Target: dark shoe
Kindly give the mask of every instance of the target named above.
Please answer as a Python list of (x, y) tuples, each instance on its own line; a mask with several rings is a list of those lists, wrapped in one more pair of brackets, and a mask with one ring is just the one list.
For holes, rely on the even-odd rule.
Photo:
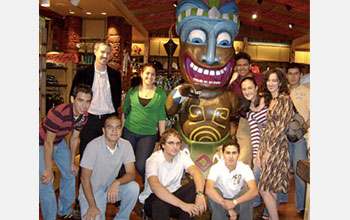
[(303, 219), (304, 217), (304, 210), (302, 210), (298, 212), (299, 217)]
[(80, 211), (76, 210), (71, 210), (73, 211), (65, 215), (57, 215), (57, 218), (60, 219), (71, 219), (80, 220), (81, 218)]
[(120, 200), (116, 202), (115, 201), (115, 205), (118, 209), (121, 203), (121, 200)]

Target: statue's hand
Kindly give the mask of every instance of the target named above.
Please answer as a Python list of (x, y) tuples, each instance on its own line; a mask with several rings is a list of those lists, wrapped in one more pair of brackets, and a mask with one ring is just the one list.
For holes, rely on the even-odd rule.
[(194, 97), (198, 98), (200, 93), (201, 93), (201, 87), (195, 85), (189, 84), (182, 84), (180, 88), (179, 87), (179, 91), (181, 95), (181, 96), (190, 97)]

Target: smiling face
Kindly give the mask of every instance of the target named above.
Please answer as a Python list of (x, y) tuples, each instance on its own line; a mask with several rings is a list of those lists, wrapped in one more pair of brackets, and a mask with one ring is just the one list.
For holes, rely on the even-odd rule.
[(273, 98), (277, 96), (279, 92), (279, 88), (281, 84), (279, 79), (276, 73), (271, 73), (269, 76), (269, 77), (266, 83), (267, 87), (267, 88), (271, 94)]
[(181, 59), (179, 60), (181, 72), (185, 81), (188, 83), (198, 85), (204, 88), (219, 88), (227, 85), (232, 75), (234, 66), (234, 53), (233, 40), (235, 36), (231, 22), (225, 21), (194, 19), (185, 24), (181, 30), (180, 35), (181, 40), (180, 55)]
[(242, 93), (244, 97), (244, 98), (250, 101), (254, 100), (256, 98), (258, 87), (250, 80), (246, 80), (242, 82), (241, 87)]
[(144, 67), (143, 72), (141, 74), (142, 84), (145, 85), (153, 85), (155, 81), (156, 77), (156, 71), (153, 67), (149, 66), (145, 66), (147, 67)]
[(92, 98), (90, 93), (78, 92), (75, 98), (72, 96), (70, 97), (73, 104), (73, 114), (74, 116), (78, 116), (83, 114), (87, 112), (90, 106), (91, 102), (91, 98)]
[[(113, 148), (115, 145), (115, 144), (121, 136), (122, 133), (121, 120), (115, 117), (111, 117), (106, 119), (104, 127), (102, 129), (105, 136), (106, 144), (110, 146), (109, 147)], [(112, 143), (114, 144), (109, 144)]]
[(236, 61), (236, 66), (235, 66), (237, 71), (241, 78), (251, 75), (251, 70), (250, 72), (251, 65), (247, 59), (240, 59)]
[(110, 48), (109, 46), (104, 44), (100, 44), (97, 48), (94, 49), (94, 53), (96, 57), (95, 62), (95, 64), (105, 66), (107, 63), (110, 57)]

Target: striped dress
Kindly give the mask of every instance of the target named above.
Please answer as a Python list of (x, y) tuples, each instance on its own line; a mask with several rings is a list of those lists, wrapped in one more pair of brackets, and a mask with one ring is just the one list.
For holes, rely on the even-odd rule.
[(259, 178), (259, 183), (258, 185), (259, 191), (271, 191), (275, 193), (287, 193), (289, 189), (289, 155), (287, 141), (285, 133), (293, 115), (295, 114), (292, 107), (292, 102), (289, 95), (281, 94), (276, 98), (276, 102), (273, 108), (267, 111), (267, 118), (266, 127), (262, 134), (259, 150), (260, 160), (261, 162), (263, 154), (267, 151), (271, 152), (266, 164), (266, 166), (262, 166), (261, 174)]
[(259, 128), (258, 124), (259, 125), (263, 128), (261, 129), (265, 129), (266, 121), (266, 114), (268, 107), (269, 106), (264, 106), (259, 112), (249, 111), (247, 115), (247, 117), (250, 129), (251, 137), (252, 149), (252, 153), (253, 159), (256, 158), (258, 150), (260, 143), (260, 137), (261, 137)]

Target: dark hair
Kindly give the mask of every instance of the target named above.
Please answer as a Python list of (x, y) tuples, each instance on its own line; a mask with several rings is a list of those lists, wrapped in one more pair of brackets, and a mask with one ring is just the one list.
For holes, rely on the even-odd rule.
[(228, 146), (232, 146), (232, 145), (236, 147), (237, 147), (238, 153), (240, 153), (240, 148), (239, 144), (235, 141), (231, 139), (227, 139), (223, 144), (222, 149), (223, 154), (224, 152), (226, 147)]
[(248, 63), (251, 64), (251, 59), (250, 55), (244, 52), (240, 52), (236, 54), (235, 57), (235, 65), (237, 61), (237, 60), (241, 59), (245, 59), (248, 60)]
[(272, 96), (269, 90), (268, 89), (266, 84), (268, 80), (270, 75), (274, 73), (276, 74), (281, 84), (281, 86), (279, 86), (279, 94), (281, 94), (283, 93), (288, 95), (289, 93), (288, 87), (287, 80), (286, 76), (279, 69), (273, 68), (275, 69), (271, 69), (266, 72), (263, 79), (263, 92), (265, 99), (265, 104), (268, 106), (270, 103), (272, 99)]
[(286, 71), (288, 72), (289, 69), (296, 68), (298, 69), (301, 74), (302, 72), (302, 68), (299, 64), (295, 63), (289, 63), (287, 66)]
[(114, 119), (119, 120), (121, 123), (121, 119), (116, 115), (112, 115), (108, 116), (105, 120), (104, 125), (105, 128), (106, 126), (106, 124), (107, 120)]
[(158, 70), (158, 69), (156, 65), (153, 63), (146, 63), (142, 65), (140, 69), (140, 73), (144, 73), (143, 72), (146, 67), (151, 67), (155, 69), (156, 75)]
[(81, 92), (88, 94), (90, 94), (92, 98), (93, 93), (92, 95), (92, 92), (91, 87), (88, 85), (81, 83), (80, 83), (76, 85), (73, 90), (72, 95), (74, 99), (75, 99), (78, 93)]
[[(242, 93), (241, 102), (241, 106), (239, 110), (240, 111), (247, 112), (251, 109), (249, 109), (251, 102), (251, 100), (247, 100)], [(256, 82), (253, 77), (245, 77), (240, 83), (241, 91), (242, 89), (242, 85), (244, 81), (249, 80), (256, 86), (254, 87), (258, 87), (257, 83)], [(260, 102), (260, 98), (261, 98), (259, 93), (259, 89), (258, 89), (256, 97), (254, 104), (255, 107), (259, 106)]]
[(163, 132), (163, 133), (159, 141), (159, 144), (160, 146), (165, 145), (166, 142), (170, 135), (174, 135), (176, 137), (181, 141), (179, 142), (182, 142), (182, 138), (180, 134), (177, 130), (173, 128), (170, 128)]

